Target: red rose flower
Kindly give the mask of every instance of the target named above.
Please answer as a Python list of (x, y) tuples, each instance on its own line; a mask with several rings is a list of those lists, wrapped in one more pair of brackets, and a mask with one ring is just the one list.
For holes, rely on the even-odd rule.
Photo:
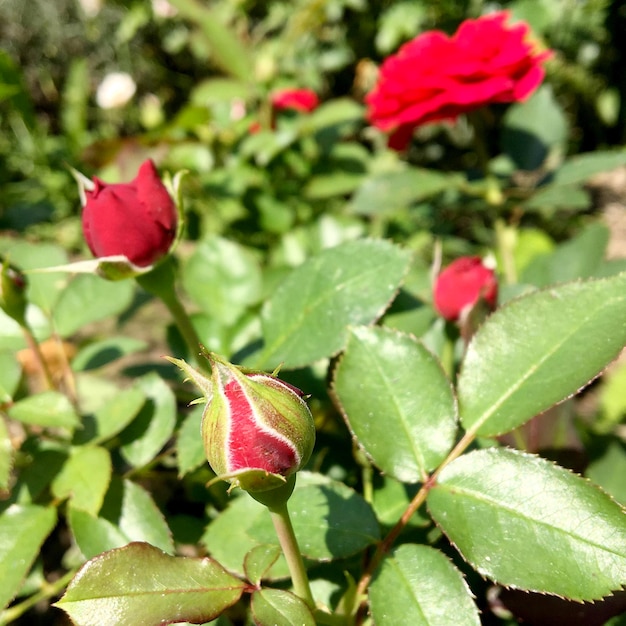
[(168, 252), (175, 238), (177, 226), (177, 208), (159, 177), (153, 162), (147, 159), (141, 166), (135, 179), (131, 183), (108, 184), (97, 178), (93, 179), (93, 190), (85, 190), (86, 200), (82, 215), (83, 234), (92, 253), (98, 258), (119, 255), (125, 255), (133, 265), (141, 267), (150, 266)]
[(319, 99), (316, 93), (309, 89), (283, 89), (275, 92), (271, 95), (271, 101), (272, 105), (275, 110), (294, 110), (305, 113), (310, 113), (318, 107), (319, 103)]
[(524, 101), (543, 81), (544, 73), (541, 63), (551, 56), (551, 51), (538, 52), (529, 37), (529, 27), (524, 21), (511, 26), (506, 24), (510, 13), (503, 11), (483, 16), (475, 20), (465, 20), (451, 38), (439, 31), (426, 32), (401, 47), (397, 53), (387, 58), (382, 64), (376, 86), (366, 97), (369, 121), (376, 127), (393, 133), (390, 142), (396, 148), (406, 147), (413, 129), (423, 124), (444, 120), (454, 120), (460, 115), (489, 104)]
[(473, 257), (462, 257), (454, 261), (439, 274), (435, 282), (433, 295), (435, 308), (440, 315), (450, 321), (457, 321), (467, 309), (471, 309), (481, 298), (492, 310), (497, 306), (498, 286), (497, 278), (493, 270), (485, 265), (480, 257)]

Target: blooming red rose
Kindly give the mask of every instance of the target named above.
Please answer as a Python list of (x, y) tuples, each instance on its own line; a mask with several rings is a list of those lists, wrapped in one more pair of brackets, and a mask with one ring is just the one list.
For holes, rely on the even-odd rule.
[(176, 236), (177, 222), (177, 210), (174, 202), (159, 177), (154, 164), (151, 160), (147, 160), (141, 166), (135, 179), (131, 183), (108, 184), (97, 178), (93, 178), (93, 190), (85, 189), (85, 203), (82, 215), (83, 234), (92, 253), (98, 258), (119, 255), (125, 255), (130, 262), (139, 267), (146, 267), (151, 265), (168, 252)]
[(292, 89), (288, 88), (273, 92), (271, 96), (271, 101), (272, 105), (275, 110), (294, 110), (305, 113), (310, 113), (318, 107), (319, 103), (319, 99), (316, 93), (309, 89)]
[(490, 309), (494, 309), (497, 303), (498, 289), (497, 277), (492, 269), (486, 266), (480, 257), (475, 256), (471, 257), (462, 257), (454, 261), (441, 272), (436, 279), (434, 287), (434, 304), (435, 308), (441, 316), (450, 321), (456, 321), (463, 315), (464, 311), (469, 310), (481, 299), (488, 305)]
[(397, 53), (387, 58), (382, 64), (376, 86), (366, 97), (369, 121), (381, 130), (392, 132), (391, 144), (398, 148), (405, 147), (414, 128), (427, 123), (444, 120), (454, 120), (460, 115), (489, 104), (523, 101), (540, 85), (545, 74), (541, 64), (551, 55), (550, 51), (537, 51), (529, 36), (529, 26), (523, 22), (512, 25), (506, 24), (510, 13), (503, 11), (483, 16), (475, 20), (465, 20), (452, 38), (439, 31), (426, 32), (401, 47)]

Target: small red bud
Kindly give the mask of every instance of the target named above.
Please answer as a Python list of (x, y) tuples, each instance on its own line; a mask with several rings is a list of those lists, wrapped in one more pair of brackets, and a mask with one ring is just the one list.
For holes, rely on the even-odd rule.
[(316, 93), (309, 89), (304, 88), (302, 89), (284, 89), (273, 92), (271, 96), (271, 101), (272, 105), (275, 110), (295, 110), (304, 113), (309, 113), (316, 109), (319, 105), (319, 99)]
[(456, 321), (468, 310), (472, 308), (479, 300), (483, 300), (491, 310), (495, 309), (497, 303), (498, 289), (497, 277), (492, 269), (486, 266), (480, 257), (475, 256), (471, 257), (461, 257), (450, 264), (437, 276), (434, 287), (434, 307), (441, 316), (450, 321)]
[(93, 181), (93, 190), (85, 189), (86, 200), (82, 216), (83, 231), (87, 243), (94, 256), (99, 258), (120, 255), (126, 256), (130, 262), (139, 267), (148, 267), (167, 254), (176, 236), (177, 224), (177, 210), (174, 202), (159, 177), (153, 162), (147, 159), (141, 166), (135, 179), (129, 183), (108, 184), (95, 177)]

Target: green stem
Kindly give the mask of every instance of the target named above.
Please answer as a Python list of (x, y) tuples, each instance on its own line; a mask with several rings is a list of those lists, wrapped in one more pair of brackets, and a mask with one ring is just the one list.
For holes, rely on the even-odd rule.
[(189, 350), (190, 354), (201, 367), (208, 368), (208, 362), (204, 359), (198, 359), (201, 342), (187, 312), (180, 302), (175, 286), (176, 278), (176, 269), (174, 260), (169, 256), (149, 273), (137, 276), (136, 280), (145, 290), (161, 299), (170, 312)]
[(315, 604), (311, 590), (307, 574), (290, 518), (286, 501), (273, 507), (268, 507), (280, 544), (288, 566), (296, 595), (303, 599), (310, 608), (314, 608)]
[[(360, 597), (365, 602), (367, 590), (373, 575), (383, 558), (391, 549), (396, 540), (412, 517), (425, 501), (431, 488), (436, 485), (437, 478), (441, 472), (447, 465), (460, 456), (475, 439), (476, 434), (473, 430), (468, 430), (443, 462), (425, 481), (396, 524), (378, 545), (374, 554), (358, 584), (356, 594), (357, 602)], [(356, 623), (360, 623), (359, 618)]]
[(23, 601), (3, 611), (0, 615), (0, 625), (9, 624), (16, 620), (32, 607), (41, 601), (56, 596), (60, 591), (64, 589), (74, 576), (77, 570), (73, 569), (57, 580), (51, 583), (44, 583), (40, 591), (30, 596)]

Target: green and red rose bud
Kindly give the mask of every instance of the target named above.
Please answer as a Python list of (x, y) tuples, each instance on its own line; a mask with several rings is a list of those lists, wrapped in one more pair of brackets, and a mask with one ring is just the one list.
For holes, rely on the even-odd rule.
[(8, 316), (16, 321), (22, 326), (25, 324), (25, 320), (27, 305), (26, 290), (27, 284), (26, 277), (18, 269), (11, 265), (7, 260), (0, 257), (0, 307)]
[(274, 376), (260, 372), (246, 372), (211, 353), (207, 353), (212, 369), (212, 378), (208, 379), (183, 361), (172, 359), (204, 393), (207, 403), (202, 420), (202, 434), (207, 460), (218, 477), (253, 494), (284, 487), (290, 477), (307, 462), (312, 452), (315, 440), (315, 428), (311, 413), (299, 390)]

